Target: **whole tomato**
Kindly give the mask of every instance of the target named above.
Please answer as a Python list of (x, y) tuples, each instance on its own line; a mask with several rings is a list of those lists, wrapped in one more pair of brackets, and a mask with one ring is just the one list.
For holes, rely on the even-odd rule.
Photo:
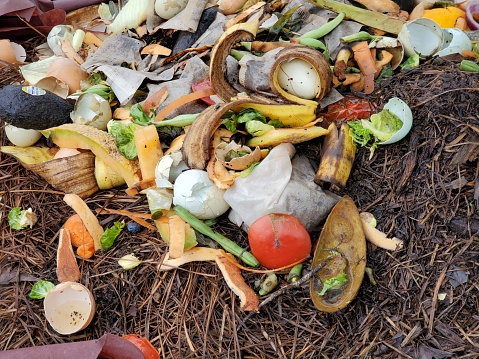
[(248, 239), (252, 254), (256, 257), (260, 264), (269, 269), (274, 269), (284, 267), (305, 259), (310, 254), (312, 247), (311, 239), (309, 234), (301, 222), (295, 217), (289, 214), (273, 213), (261, 217), (252, 223), (248, 231)]
[(123, 338), (129, 341), (139, 348), (145, 357), (145, 359), (160, 359), (159, 354), (157, 349), (150, 343), (148, 339), (144, 337), (140, 337), (136, 334), (128, 334), (123, 336)]

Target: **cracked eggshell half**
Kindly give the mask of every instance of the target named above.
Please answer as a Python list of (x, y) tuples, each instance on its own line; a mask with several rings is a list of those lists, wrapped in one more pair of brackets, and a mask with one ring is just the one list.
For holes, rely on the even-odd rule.
[(280, 68), (278, 72), (278, 84), (282, 89), (291, 94), (304, 99), (313, 99), (317, 97), (321, 90), (321, 85), (319, 76), (314, 67), (305, 60), (295, 58), (291, 60), (285, 61), (280, 64)]
[(403, 25), (400, 32), (397, 37), (403, 46), (405, 54), (408, 57), (417, 54), (423, 59), (433, 55), (443, 47), (443, 41), (444, 35), (442, 30), (438, 24), (432, 20), (425, 18), (420, 18), (409, 21)]
[(461, 54), (464, 50), (468, 51), (472, 51), (472, 45), (471, 41), (467, 35), (462, 30), (453, 28), (443, 28), (444, 37), (443, 46), (442, 50), (438, 51), (434, 56), (438, 56), (440, 57), (449, 55), (457, 53)]
[(31, 146), (37, 142), (42, 136), (41, 132), (31, 129), (26, 129), (20, 128), (6, 123), (4, 130), (6, 135), (8, 139), (13, 145), (21, 147), (27, 147)]
[(107, 130), (107, 124), (112, 118), (112, 111), (109, 102), (97, 94), (85, 93), (79, 96), (75, 104), (74, 110), (70, 113), (70, 117), (74, 123), (78, 124), (87, 125), (97, 128), (104, 131)]
[(173, 197), (173, 204), (181, 206), (188, 210), (195, 216), (200, 219), (211, 219), (216, 218), (225, 213), (230, 207), (228, 203), (223, 199), (225, 190), (219, 188), (209, 179), (206, 171), (195, 169), (191, 169), (180, 174), (177, 178), (174, 184)]
[(80, 283), (72, 282), (64, 282), (59, 284), (49, 291), (44, 299), (44, 307), (46, 319), (55, 331), (63, 335), (67, 335), (75, 333), (87, 327), (93, 318), (96, 308), (95, 300), (90, 290)]
[(381, 142), (378, 144), (384, 145), (391, 144), (399, 141), (405, 137), (410, 131), (412, 127), (413, 122), (413, 118), (411, 110), (409, 106), (403, 101), (396, 97), (392, 97), (383, 108), (384, 109), (388, 110), (399, 118), (403, 123), (401, 129), (391, 136), (387, 141)]

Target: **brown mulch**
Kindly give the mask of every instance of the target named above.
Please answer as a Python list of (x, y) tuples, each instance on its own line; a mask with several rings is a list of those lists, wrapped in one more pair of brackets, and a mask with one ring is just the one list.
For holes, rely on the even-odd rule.
[[(404, 240), (404, 250), (391, 252), (368, 245), (367, 265), (372, 269), (376, 284), (365, 278), (355, 300), (341, 312), (330, 314), (318, 312), (309, 299), (309, 286), (292, 289), (263, 307), (258, 314), (242, 313), (238, 307), (238, 299), (227, 287), (218, 269), (212, 264), (194, 264), (169, 272), (157, 272), (166, 248), (157, 232), (146, 229), (134, 236), (125, 230), (112, 249), (98, 254), (90, 260), (79, 260), (83, 283), (91, 289), (97, 302), (97, 313), (89, 327), (73, 336), (59, 336), (47, 323), (43, 313), (42, 301), (29, 299), (28, 294), (34, 282), (40, 279), (56, 282), (55, 266), (56, 246), (60, 227), (73, 212), (62, 200), (63, 196), (35, 174), (26, 170), (12, 157), (0, 154), (1, 241), (0, 254), (0, 350), (98, 338), (105, 332), (117, 334), (135, 333), (147, 337), (165, 358), (479, 358), (478, 269), (479, 241), (476, 236), (479, 226), (477, 210), (479, 194), (477, 148), (479, 132), (479, 75), (459, 72), (458, 61), (436, 60), (408, 72), (399, 74), (384, 83), (370, 98), (380, 107), (393, 95), (402, 98), (413, 109), (414, 125), (409, 137), (396, 144), (378, 148), (371, 160), (367, 149), (360, 149), (347, 187), (341, 194), (351, 196), (360, 210), (372, 211), (378, 219), (380, 230)], [(142, 196), (128, 197), (121, 188), (97, 193), (86, 200), (91, 209), (102, 207), (148, 213), (148, 204)], [(18, 231), (9, 229), (7, 214), (15, 206), (33, 209), (40, 219), (33, 229)], [(222, 217), (214, 228), (245, 246), (247, 236)], [(133, 251), (144, 263), (135, 269), (126, 272), (118, 266), (117, 259)], [(312, 159), (318, 161), (319, 140), (298, 147), (298, 151), (308, 152)], [(125, 217), (100, 215), (101, 225), (108, 226), (116, 220), (129, 220)], [(246, 280), (252, 285), (259, 275), (245, 273)], [(4, 132), (0, 130), (0, 143), (7, 144)], [(3, 87), (6, 71), (0, 73)], [(304, 269), (310, 270), (308, 260)], [(282, 276), (280, 285), (286, 285)]]

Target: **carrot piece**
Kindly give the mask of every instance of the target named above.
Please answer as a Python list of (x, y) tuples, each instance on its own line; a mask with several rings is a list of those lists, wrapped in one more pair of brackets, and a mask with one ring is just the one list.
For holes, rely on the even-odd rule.
[(196, 100), (215, 94), (214, 90), (210, 89), (207, 89), (196, 91), (180, 97), (176, 99), (171, 102), (158, 112), (154, 120), (156, 122), (162, 121), (169, 114), (174, 110), (183, 105)]
[(72, 246), (78, 247), (86, 243), (94, 242), (92, 237), (85, 226), (82, 220), (78, 214), (75, 214), (68, 218), (63, 227), (65, 229), (69, 231)]
[(354, 54), (354, 58), (359, 67), (364, 78), (364, 93), (367, 94), (371, 93), (374, 89), (374, 77), (376, 70), (375, 64), (375, 60), (372, 56), (370, 49), (369, 49), (367, 41), (362, 41), (352, 46), (352, 49)]
[(76, 252), (78, 256), (85, 259), (89, 259), (90, 258), (94, 255), (95, 251), (94, 244), (93, 242), (88, 242), (90, 243), (86, 243), (78, 247)]

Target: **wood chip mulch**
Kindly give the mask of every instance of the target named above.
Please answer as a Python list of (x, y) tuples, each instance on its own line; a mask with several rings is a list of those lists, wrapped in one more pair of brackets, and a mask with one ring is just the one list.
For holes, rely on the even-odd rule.
[[(157, 272), (167, 248), (156, 231), (146, 229), (134, 235), (125, 230), (112, 249), (99, 253), (90, 260), (79, 260), (83, 283), (91, 289), (97, 302), (97, 314), (88, 328), (74, 335), (62, 336), (53, 331), (45, 319), (41, 300), (29, 299), (28, 294), (34, 282), (41, 279), (56, 282), (55, 263), (59, 228), (73, 212), (62, 200), (63, 195), (35, 174), (26, 170), (12, 157), (0, 153), (0, 350), (57, 343), (95, 339), (107, 332), (118, 334), (134, 333), (148, 337), (164, 358), (473, 358), (479, 357), (478, 213), (479, 187), (477, 155), (479, 151), (479, 75), (459, 71), (459, 61), (441, 59), (428, 62), (416, 69), (396, 75), (383, 83), (369, 99), (380, 107), (391, 97), (398, 96), (413, 109), (414, 124), (410, 135), (397, 144), (379, 147), (370, 160), (368, 149), (359, 149), (348, 185), (341, 194), (351, 196), (360, 210), (374, 213), (382, 231), (405, 241), (403, 250), (392, 252), (368, 245), (367, 264), (376, 283), (365, 277), (356, 299), (341, 312), (330, 314), (318, 312), (310, 301), (308, 285), (290, 290), (261, 308), (258, 314), (242, 313), (238, 307), (238, 299), (227, 287), (218, 269), (211, 263), (194, 264), (169, 272)], [(91, 208), (126, 209), (147, 214), (149, 205), (142, 196), (127, 197), (121, 188), (97, 193), (86, 200)], [(7, 214), (15, 206), (33, 209), (40, 219), (32, 229), (16, 231), (9, 228)], [(247, 236), (222, 217), (214, 228), (245, 246)], [(120, 257), (133, 251), (144, 263), (135, 269), (125, 272), (116, 262)], [(102, 225), (109, 226), (115, 221), (130, 219), (116, 215), (99, 215)], [(317, 154), (320, 140), (298, 148)], [(245, 272), (245, 279), (252, 285), (259, 275)], [(13, 82), (0, 71), (1, 84)], [(8, 144), (4, 131), (0, 131), (0, 144)], [(285, 286), (285, 278), (281, 276), (280, 286)], [(311, 270), (307, 260), (305, 270)]]

